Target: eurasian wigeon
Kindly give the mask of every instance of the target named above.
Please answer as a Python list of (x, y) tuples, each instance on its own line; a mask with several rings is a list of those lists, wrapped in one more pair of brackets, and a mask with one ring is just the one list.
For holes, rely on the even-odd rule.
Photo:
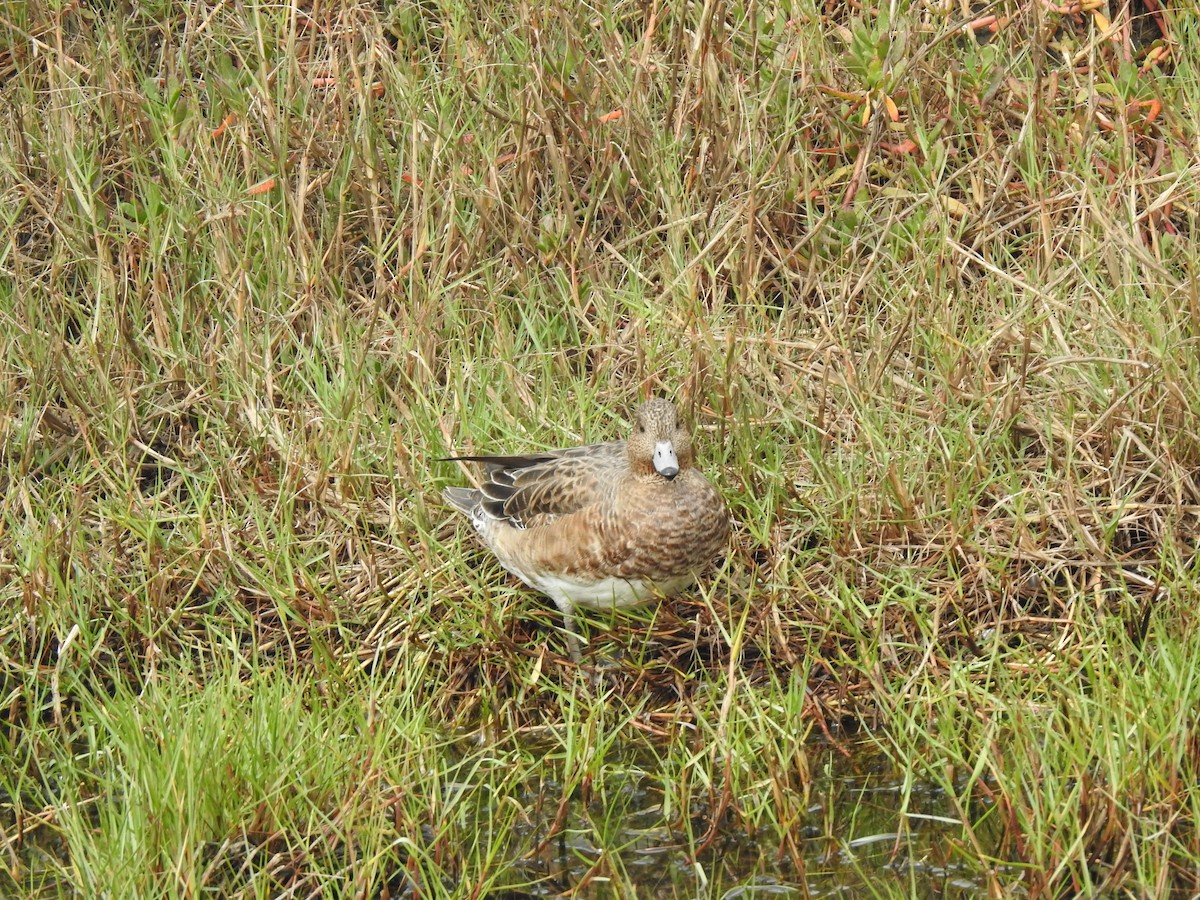
[(512, 456), (465, 456), (452, 459), (484, 464), (484, 480), (479, 488), (448, 487), (443, 494), (450, 505), (468, 516), (484, 542), (506, 568), (528, 585), (551, 597), (563, 615), (572, 659), (580, 659), (573, 612), (575, 606), (616, 609), (679, 593), (727, 547), (728, 511), (720, 494), (693, 465), (693, 440), (672, 402), (664, 399), (651, 399), (638, 407), (629, 440)]

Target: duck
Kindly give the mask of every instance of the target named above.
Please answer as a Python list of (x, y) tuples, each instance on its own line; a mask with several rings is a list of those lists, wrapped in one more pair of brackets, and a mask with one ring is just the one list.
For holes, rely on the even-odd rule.
[(636, 410), (628, 439), (519, 455), (449, 457), (445, 460), (480, 464), (484, 473), (478, 488), (449, 486), (442, 493), (447, 504), (468, 518), (481, 540), (503, 566), (525, 584), (551, 598), (562, 615), (571, 659), (580, 662), (580, 648), (574, 613), (577, 607), (619, 610), (683, 592), (727, 548), (730, 516), (723, 497), (695, 465), (693, 438), (673, 402), (658, 397), (642, 403)]

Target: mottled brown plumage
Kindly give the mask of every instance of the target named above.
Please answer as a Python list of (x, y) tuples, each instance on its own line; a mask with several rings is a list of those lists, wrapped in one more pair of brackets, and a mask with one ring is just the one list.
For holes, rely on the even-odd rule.
[(485, 477), (479, 489), (447, 488), (444, 496), (452, 506), (469, 516), (482, 538), (503, 565), (529, 585), (551, 597), (564, 615), (573, 657), (578, 658), (571, 615), (576, 605), (603, 608), (628, 606), (682, 590), (725, 549), (728, 537), (728, 512), (720, 495), (694, 466), (691, 436), (671, 402), (656, 398), (639, 406), (630, 439), (522, 456), (476, 456), (455, 458), (483, 464)]

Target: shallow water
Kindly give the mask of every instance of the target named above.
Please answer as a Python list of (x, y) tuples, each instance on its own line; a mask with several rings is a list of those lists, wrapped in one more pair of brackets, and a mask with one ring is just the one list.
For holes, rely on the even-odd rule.
[[(849, 758), (829, 745), (815, 744), (807, 751), (814, 774), (807, 815), (787, 841), (773, 825), (752, 834), (734, 824), (724, 828), (694, 863), (688, 858), (687, 843), (677, 828), (666, 825), (659, 801), (662, 788), (631, 777), (619, 784), (607, 783), (608, 808), (612, 810), (614, 789), (622, 794), (616, 806), (626, 809), (618, 829), (605, 825), (604, 803), (578, 804), (569, 809), (559, 834), (518, 866), (530, 882), (520, 888), (490, 895), (495, 898), (554, 896), (570, 890), (583, 897), (618, 896), (607, 875), (615, 870), (636, 886), (638, 897), (989, 897), (988, 881), (950, 798), (935, 785), (913, 784), (908, 809), (901, 811), (903, 777), (873, 745), (849, 744)], [(1011, 867), (996, 874), (1007, 896), (1020, 896), (1019, 871)], [(985, 853), (992, 851), (996, 836), (986, 823), (974, 829)], [(544, 822), (533, 821), (530, 830), (545, 834), (558, 810), (553, 808)], [(607, 855), (593, 837), (603, 830)]]
[[(569, 799), (563, 808), (561, 785), (548, 777), (513, 798), (493, 798), (490, 808), (477, 808), (479, 843), (486, 843), (497, 804), (519, 803), (523, 822), (505, 841), (509, 852), (495, 855), (506, 889), (480, 895), (497, 900), (571, 895), (596, 898), (623, 896), (614, 884), (633, 884), (638, 897), (913, 897), (988, 898), (988, 878), (948, 796), (934, 785), (917, 783), (910, 788), (908, 809), (901, 811), (904, 777), (876, 747), (861, 741), (840, 744), (849, 755), (826, 743), (811, 743), (805, 750), (812, 775), (809, 802), (800, 824), (785, 836), (772, 821), (753, 829), (734, 815), (725, 815), (716, 835), (694, 861), (688, 848), (700, 845), (708, 824), (705, 816), (690, 824), (663, 810), (664, 785), (649, 774), (653, 766), (605, 766), (603, 785), (595, 784), (589, 801)], [(38, 828), (12, 852), (19, 861), (20, 884), (0, 866), (0, 896), (72, 895), (72, 887), (54, 881), (69, 855), (65, 845), (52, 828)], [(982, 852), (992, 853), (997, 839), (985, 806), (971, 809)], [(1020, 870), (1002, 866), (995, 876), (1006, 896), (1021, 896)], [(392, 883), (392, 896), (415, 896), (402, 869)], [(14, 823), (6, 819), (1, 823), (8, 832)]]

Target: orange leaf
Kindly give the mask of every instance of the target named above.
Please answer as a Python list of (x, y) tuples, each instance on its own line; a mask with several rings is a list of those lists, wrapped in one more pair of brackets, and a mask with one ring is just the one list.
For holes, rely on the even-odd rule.
[(274, 188), (276, 184), (276, 177), (269, 177), (250, 187), (247, 191), (248, 195), (253, 196), (264, 194)]
[(236, 114), (232, 113), (225, 117), (225, 118), (222, 122), (211, 134), (211, 138), (215, 139), (225, 132), (227, 128), (232, 122), (236, 120)]
[(863, 96), (859, 93), (844, 92), (824, 85), (818, 85), (818, 90), (833, 97), (847, 101), (860, 102)]
[(1170, 55), (1170, 48), (1164, 45), (1160, 45), (1151, 49), (1148, 53), (1139, 71), (1145, 73), (1155, 66), (1165, 61)]
[(965, 26), (964, 30), (968, 30), (975, 32), (986, 30), (993, 33), (997, 31), (999, 27), (999, 18), (994, 14), (990, 14), (971, 21)]

